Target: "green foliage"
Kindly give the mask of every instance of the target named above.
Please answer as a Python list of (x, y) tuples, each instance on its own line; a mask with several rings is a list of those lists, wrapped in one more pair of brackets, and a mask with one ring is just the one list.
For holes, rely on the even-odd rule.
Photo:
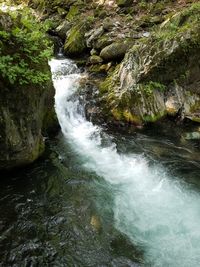
[(163, 91), (167, 88), (166, 87), (165, 85), (158, 82), (151, 81), (146, 84), (145, 85), (143, 88), (144, 92), (149, 96), (151, 95), (154, 90), (157, 90), (162, 92)]
[(157, 40), (157, 41), (170, 40), (176, 38), (180, 39), (185, 33), (185, 35), (189, 32), (193, 33), (194, 30), (198, 27), (199, 27), (200, 21), (200, 15), (199, 17), (200, 11), (200, 3), (193, 3), (190, 8), (187, 8), (182, 11), (183, 12), (177, 13), (173, 16), (171, 16), (165, 24), (157, 31), (155, 31), (154, 36)]
[(68, 19), (66, 20), (72, 21), (74, 18), (79, 12), (78, 6), (71, 6), (69, 11), (66, 17)]
[(5, 15), (12, 21), (12, 25), (7, 29), (5, 25), (1, 25), (0, 38), (1, 39), (0, 46), (0, 76), (7, 80), (12, 84), (17, 83), (21, 85), (26, 84), (40, 84), (45, 82), (50, 79), (49, 69), (47, 65), (48, 60), (52, 54), (52, 45), (45, 33), (50, 25), (44, 23), (41, 25), (30, 11), (30, 9), (24, 8), (23, 10), (11, 11)]
[(146, 9), (148, 4), (145, 0), (143, 0), (139, 2), (138, 5), (140, 9)]

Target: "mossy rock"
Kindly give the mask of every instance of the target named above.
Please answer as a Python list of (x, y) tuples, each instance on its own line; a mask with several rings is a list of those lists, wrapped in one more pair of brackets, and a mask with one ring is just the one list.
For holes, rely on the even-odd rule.
[(67, 12), (64, 8), (62, 8), (58, 7), (57, 9), (57, 13), (62, 17), (64, 18), (66, 16)]
[(114, 39), (109, 36), (104, 34), (104, 35), (101, 36), (94, 44), (94, 48), (99, 51), (100, 51), (107, 46), (113, 43)]
[(143, 123), (142, 119), (137, 115), (133, 114), (130, 110), (126, 108), (124, 109), (118, 108), (120, 107), (116, 107), (112, 109), (111, 108), (111, 113), (113, 117), (115, 120), (124, 122), (129, 123), (136, 125), (142, 125)]
[(102, 49), (100, 53), (100, 57), (104, 59), (106, 61), (120, 59), (122, 59), (127, 51), (133, 44), (133, 42), (128, 40), (123, 41), (125, 42), (115, 42), (106, 47)]
[(104, 72), (101, 68), (101, 64), (94, 64), (96, 65), (91, 65), (88, 69), (89, 72), (93, 74), (97, 74), (104, 73)]
[(99, 56), (95, 55), (91, 55), (93, 56), (90, 56), (89, 61), (90, 64), (98, 64), (103, 62), (103, 59)]
[[(154, 122), (168, 115), (173, 116), (181, 115), (182, 118), (188, 118), (199, 123), (200, 113), (200, 88), (199, 84), (200, 68), (200, 19), (199, 14), (200, 8), (200, 4), (196, 3), (190, 8), (184, 10), (171, 18), (160, 27), (155, 28), (150, 38), (140, 40), (131, 48), (118, 68), (100, 85), (100, 91), (107, 107), (111, 110), (112, 116), (116, 119), (130, 122), (136, 117), (144, 123)], [(105, 48), (105, 55), (101, 52), (100, 56), (105, 59), (111, 58), (110, 54), (119, 52), (119, 48), (111, 49), (112, 45)], [(171, 96), (174, 103), (170, 103)]]
[(92, 24), (93, 18), (89, 18), (84, 21), (76, 24), (71, 28), (66, 39), (64, 46), (64, 51), (65, 55), (71, 57), (75, 57), (80, 55), (84, 53), (87, 49), (86, 41), (85, 36), (86, 31), (90, 28)]
[(86, 48), (86, 43), (84, 35), (84, 32), (81, 30), (79, 24), (71, 29), (69, 34), (65, 42), (64, 47), (64, 52), (66, 56), (76, 56), (81, 54), (86, 51), (87, 46)]
[(108, 17), (106, 17), (103, 22), (103, 29), (107, 31), (111, 30), (112, 29), (114, 25), (113, 24), (113, 19)]

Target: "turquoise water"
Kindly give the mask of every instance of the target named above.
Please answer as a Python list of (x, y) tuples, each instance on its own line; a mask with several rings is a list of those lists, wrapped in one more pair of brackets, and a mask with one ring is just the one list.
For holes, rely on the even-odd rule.
[(66, 60), (54, 60), (51, 64), (56, 90), (56, 108), (62, 131), (54, 140), (49, 141), (49, 148), (44, 157), (23, 171), (2, 175), (0, 182), (0, 266), (156, 266), (199, 266), (200, 250), (200, 192), (200, 157), (198, 140), (187, 140), (188, 132), (199, 131), (198, 126), (182, 128), (172, 123), (166, 124), (135, 132), (127, 130), (114, 131), (102, 129), (86, 120), (83, 107), (80, 103), (76, 93), (80, 89), (79, 81), (86, 74), (80, 74), (73, 62)]

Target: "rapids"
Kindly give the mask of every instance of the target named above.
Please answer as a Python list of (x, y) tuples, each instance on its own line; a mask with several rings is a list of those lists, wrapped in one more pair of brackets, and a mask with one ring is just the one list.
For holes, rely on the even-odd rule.
[(199, 266), (200, 262), (200, 194), (178, 177), (173, 176), (165, 167), (158, 163), (152, 164), (144, 154), (131, 153), (119, 153), (116, 145), (108, 134), (104, 133), (101, 127), (94, 125), (86, 119), (84, 112), (84, 108), (79, 98), (77, 92), (82, 89), (80, 81), (85, 74), (79, 73), (78, 69), (74, 63), (67, 59), (53, 59), (50, 63), (54, 84), (56, 90), (55, 101), (55, 105), (56, 111), (62, 130), (64, 136), (74, 152), (81, 157), (83, 167), (91, 172), (95, 173), (109, 184), (110, 188), (109, 193), (112, 195), (113, 201), (114, 226), (121, 232), (127, 236), (130, 241), (144, 253), (144, 265), (149, 266), (192, 267)]

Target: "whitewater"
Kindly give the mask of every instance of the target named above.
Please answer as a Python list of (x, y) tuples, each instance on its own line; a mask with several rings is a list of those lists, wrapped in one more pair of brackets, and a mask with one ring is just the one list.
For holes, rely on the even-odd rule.
[(182, 183), (178, 177), (171, 177), (165, 169), (158, 164), (152, 166), (149, 162), (143, 155), (129, 154), (122, 154), (118, 153), (116, 146), (107, 135), (108, 145), (102, 144), (102, 129), (86, 119), (84, 112), (84, 108), (78, 97), (78, 90), (81, 90), (81, 80), (85, 74), (81, 74), (76, 66), (71, 60), (65, 59), (52, 59), (50, 63), (54, 85), (56, 91), (55, 98), (55, 107), (59, 122), (64, 136), (73, 149), (80, 157), (84, 159), (83, 167), (95, 172), (98, 176), (103, 178), (114, 187), (117, 186), (118, 190), (113, 190), (114, 204), (113, 208), (115, 227), (129, 238), (134, 245), (141, 249), (144, 254), (144, 266), (175, 267), (193, 267), (200, 266), (200, 195), (189, 187), (186, 183)]

